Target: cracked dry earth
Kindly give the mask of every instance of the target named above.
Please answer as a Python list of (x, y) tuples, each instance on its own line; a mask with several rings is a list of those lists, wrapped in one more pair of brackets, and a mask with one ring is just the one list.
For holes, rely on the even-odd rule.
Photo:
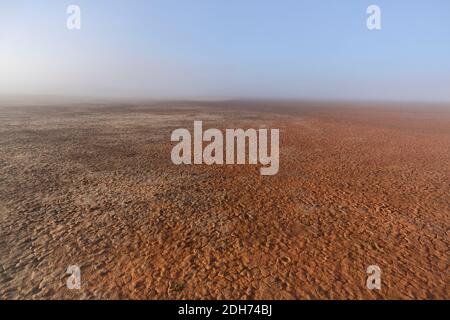
[[(279, 106), (275, 103), (198, 103), (43, 106), (0, 107), (0, 298), (5, 299), (275, 299), (386, 299), (449, 299), (450, 155), (450, 109), (417, 109), (378, 107)], [(193, 130), (193, 120), (203, 120), (203, 128), (280, 128), (280, 172), (274, 176), (260, 176), (258, 166), (175, 166), (170, 159), (172, 129), (183, 127)], [(368, 290), (366, 269), (370, 264), (381, 267), (382, 290)], [(81, 290), (66, 289), (68, 265), (79, 265), (81, 269)]]

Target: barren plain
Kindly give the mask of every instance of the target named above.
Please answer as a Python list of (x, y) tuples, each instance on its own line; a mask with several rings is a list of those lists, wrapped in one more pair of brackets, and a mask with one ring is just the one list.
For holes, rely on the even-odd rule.
[[(5, 299), (411, 299), (449, 299), (450, 165), (450, 108), (431, 106), (418, 107), (374, 105), (370, 106), (332, 105), (268, 101), (201, 102), (97, 103), (19, 106), (1, 105), (0, 110), (0, 298)], [(257, 165), (172, 165), (170, 134), (176, 128), (192, 128), (193, 120), (202, 120), (205, 128), (280, 128), (280, 170), (275, 176), (260, 176)], [(366, 269), (370, 264), (381, 267), (382, 290), (368, 290)], [(68, 265), (78, 265), (81, 269), (81, 290), (69, 290), (66, 286)]]

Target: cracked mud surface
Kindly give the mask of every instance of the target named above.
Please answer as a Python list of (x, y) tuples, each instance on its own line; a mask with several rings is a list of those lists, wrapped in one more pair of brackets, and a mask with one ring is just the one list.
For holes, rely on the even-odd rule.
[[(0, 299), (58, 299), (272, 299), (449, 298), (450, 158), (450, 112), (438, 109), (409, 110), (398, 108), (279, 108), (275, 106), (228, 103), (58, 106), (0, 107)], [(204, 128), (280, 128), (280, 172), (274, 176), (260, 176), (258, 166), (208, 166), (204, 165), (176, 166), (170, 160), (172, 130), (182, 127), (192, 130), (194, 120), (202, 120)], [(379, 265), (382, 271), (382, 290), (366, 289), (367, 266)], [(66, 289), (66, 268), (73, 264), (81, 266), (81, 290)]]

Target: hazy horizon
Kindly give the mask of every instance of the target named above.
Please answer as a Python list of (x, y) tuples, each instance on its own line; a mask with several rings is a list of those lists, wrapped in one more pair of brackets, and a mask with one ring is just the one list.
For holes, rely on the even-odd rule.
[[(229, 1), (220, 3), (202, 0), (180, 1), (137, 1), (132, 3), (116, 1), (54, 1), (5, 1), (0, 4), (0, 96), (59, 96), (123, 99), (187, 100), (206, 99), (273, 99), (325, 101), (349, 101), (450, 102), (450, 2), (442, 0), (424, 2), (419, 0), (338, 2), (329, 0), (321, 1)], [(371, 31), (366, 28), (366, 7), (376, 3), (381, 9), (382, 30)], [(81, 9), (81, 30), (66, 29), (67, 5), (78, 4)]]

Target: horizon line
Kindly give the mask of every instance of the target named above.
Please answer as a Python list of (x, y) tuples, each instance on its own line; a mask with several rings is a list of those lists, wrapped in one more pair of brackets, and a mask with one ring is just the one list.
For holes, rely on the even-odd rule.
[[(48, 94), (0, 94), (0, 102), (10, 102), (3, 100), (35, 99), (42, 100), (37, 102), (43, 103), (58, 102), (69, 102), (76, 103), (76, 101), (85, 103), (89, 102), (93, 103), (106, 102), (116, 103), (131, 102), (135, 103), (156, 102), (247, 102), (266, 102), (270, 101), (274, 102), (297, 103), (318, 103), (339, 104), (343, 103), (358, 104), (412, 104), (450, 105), (450, 100), (421, 100), (393, 99), (376, 99), (326, 98), (290, 97), (263, 96), (245, 97), (197, 96), (158, 97), (156, 96), (124, 96), (80, 95)], [(24, 103), (29, 101), (19, 101)]]

